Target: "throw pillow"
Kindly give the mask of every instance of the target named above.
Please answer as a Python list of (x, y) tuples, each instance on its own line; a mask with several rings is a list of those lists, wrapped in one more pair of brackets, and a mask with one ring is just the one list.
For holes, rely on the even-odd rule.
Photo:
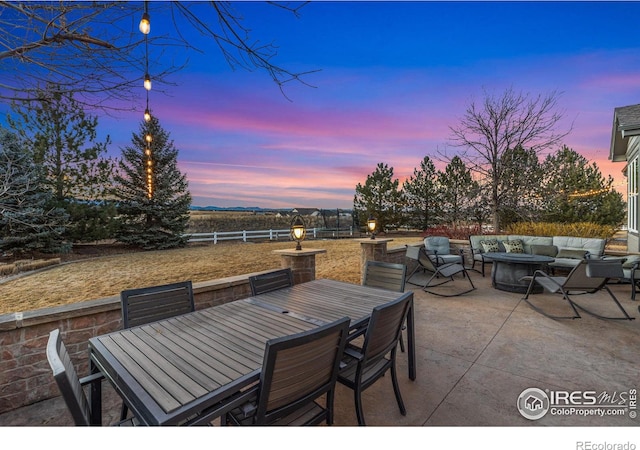
[(501, 241), (504, 246), (507, 253), (524, 253), (524, 246), (522, 240), (518, 239), (514, 239), (516, 240), (506, 241)]
[(537, 245), (531, 245), (531, 251), (533, 255), (539, 255), (552, 257), (556, 257), (558, 250), (557, 246), (553, 245), (543, 245), (539, 244)]
[(494, 240), (486, 240), (480, 241), (481, 246), (483, 247), (483, 251), (486, 253), (495, 252), (499, 252), (500, 250), (498, 242), (496, 239), (492, 239)]
[(587, 251), (585, 250), (571, 249), (560, 248), (556, 257), (557, 258), (579, 259), (583, 259), (587, 256)]

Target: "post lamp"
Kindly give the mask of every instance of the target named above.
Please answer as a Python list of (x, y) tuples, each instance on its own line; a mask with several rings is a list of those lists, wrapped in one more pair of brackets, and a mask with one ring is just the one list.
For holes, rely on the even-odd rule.
[(367, 222), (367, 228), (371, 234), (371, 239), (375, 239), (375, 231), (377, 226), (377, 222), (376, 218), (372, 215), (371, 214)]
[(300, 215), (296, 215), (293, 219), (291, 223), (291, 236), (297, 243), (295, 250), (302, 250), (301, 243), (304, 239), (306, 235), (306, 229), (304, 221)]

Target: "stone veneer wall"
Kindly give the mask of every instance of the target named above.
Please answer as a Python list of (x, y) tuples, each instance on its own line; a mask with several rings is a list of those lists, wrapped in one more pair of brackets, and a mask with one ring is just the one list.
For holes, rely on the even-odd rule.
[[(0, 413), (60, 395), (46, 358), (45, 350), (50, 331), (59, 327), (63, 339), (74, 362), (79, 375), (83, 376), (89, 373), (88, 354), (88, 340), (93, 337), (121, 329), (122, 318), (119, 295), (74, 304), (19, 313), (0, 315)], [(248, 278), (254, 273), (197, 283), (193, 285), (196, 310), (250, 297), (250, 289)], [(315, 257), (284, 258), (281, 266), (293, 268), (295, 284), (315, 279)], [(383, 251), (384, 261), (405, 263), (405, 247), (399, 247)]]
[[(0, 315), (0, 413), (8, 411), (49, 398), (58, 396), (59, 392), (51, 374), (51, 370), (46, 359), (45, 349), (50, 331), (59, 327), (63, 339), (76, 366), (79, 375), (83, 376), (89, 373), (88, 357), (88, 342), (89, 338), (120, 329), (122, 319), (119, 295), (74, 304), (19, 313)], [(249, 276), (253, 274), (239, 276), (198, 283), (193, 285), (196, 310), (222, 304), (250, 296)]]

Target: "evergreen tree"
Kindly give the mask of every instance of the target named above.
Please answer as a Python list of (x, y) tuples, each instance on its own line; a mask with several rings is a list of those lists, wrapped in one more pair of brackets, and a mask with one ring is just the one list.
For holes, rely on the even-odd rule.
[(35, 250), (53, 253), (67, 252), (69, 248), (62, 237), (66, 216), (63, 210), (50, 207), (52, 194), (42, 186), (38, 165), (34, 164), (32, 156), (21, 144), (17, 136), (0, 128), (0, 251), (11, 251), (24, 252)]
[(542, 198), (540, 190), (543, 174), (537, 153), (533, 150), (518, 146), (513, 149), (507, 149), (501, 156), (499, 160), (499, 171), (503, 174), (498, 183), (498, 191), (500, 207), (498, 211), (500, 227), (503, 227), (514, 222), (535, 220), (539, 215)]
[(403, 198), (402, 191), (399, 190), (399, 181), (393, 178), (393, 167), (389, 168), (387, 164), (379, 163), (373, 173), (368, 175), (364, 185), (358, 184), (356, 187), (356, 193), (354, 197), (354, 215), (358, 216), (359, 223), (363, 224), (367, 222), (367, 218), (372, 214), (377, 220), (379, 231), (384, 231), (388, 229), (390, 225), (398, 225), (402, 218)]
[(472, 177), (471, 170), (467, 168), (465, 164), (460, 157), (454, 156), (446, 167), (444, 172), (438, 172), (438, 178), (441, 194), (441, 200), (442, 218), (444, 222), (451, 224), (459, 225), (468, 221), (474, 216), (475, 209), (473, 208), (479, 189), (479, 185)]
[[(117, 233), (117, 239), (121, 242), (139, 247), (146, 250), (171, 248), (184, 246), (187, 240), (184, 234), (188, 223), (191, 200), (186, 176), (179, 171), (177, 165), (178, 150), (170, 139), (169, 133), (162, 128), (157, 118), (153, 117), (150, 122), (142, 122), (137, 133), (132, 135), (132, 145), (122, 149), (122, 158), (119, 162), (119, 172), (116, 176), (115, 195), (117, 199), (120, 222)], [(151, 143), (147, 142), (146, 136), (151, 136)]]
[(104, 157), (110, 140), (108, 136), (104, 142), (98, 142), (97, 135), (98, 118), (87, 114), (75, 99), (72, 93), (64, 92), (58, 86), (50, 84), (46, 89), (38, 91), (36, 100), (13, 104), (13, 108), (18, 116), (18, 121), (10, 117), (9, 122), (33, 151), (33, 158), (40, 168), (43, 176), (43, 185), (52, 192), (53, 207), (64, 208), (71, 219), (64, 234), (73, 241), (84, 241), (108, 238), (113, 216), (113, 208), (108, 205), (109, 190), (112, 184), (114, 164), (111, 159)]
[(403, 191), (406, 199), (407, 213), (409, 225), (424, 230), (436, 222), (438, 211), (441, 200), (437, 182), (437, 176), (435, 166), (429, 157), (425, 156), (420, 165), (420, 169), (414, 169), (413, 175), (403, 183)]
[(543, 183), (544, 194), (543, 217), (545, 221), (569, 223), (574, 222), (593, 222), (598, 224), (619, 226), (625, 220), (625, 203), (621, 194), (613, 189), (613, 179), (610, 175), (606, 180), (595, 163), (591, 163), (583, 156), (564, 145), (560, 150), (555, 153), (547, 156), (543, 164), (545, 176)]

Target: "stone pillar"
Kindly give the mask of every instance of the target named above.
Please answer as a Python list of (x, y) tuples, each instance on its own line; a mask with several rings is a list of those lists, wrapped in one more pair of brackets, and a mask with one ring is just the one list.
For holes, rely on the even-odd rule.
[(281, 255), (281, 264), (282, 268), (291, 268), (292, 272), (293, 272), (294, 284), (298, 284), (314, 280), (315, 278), (315, 254), (327, 253), (325, 249), (303, 249), (301, 250), (275, 250), (272, 252)]
[(359, 239), (361, 246), (361, 283), (364, 282), (364, 277), (366, 262), (369, 260), (386, 262), (387, 250), (387, 243), (394, 239), (377, 239)]

